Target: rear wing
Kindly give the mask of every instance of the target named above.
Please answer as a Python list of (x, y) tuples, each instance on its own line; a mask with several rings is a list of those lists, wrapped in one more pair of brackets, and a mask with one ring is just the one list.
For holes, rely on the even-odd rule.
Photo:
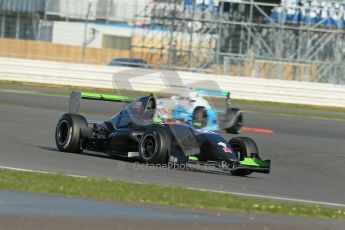
[(215, 96), (221, 97), (225, 96), (223, 97), (230, 97), (230, 92), (217, 90), (200, 89), (199, 89), (195, 90), (200, 94)]
[(196, 89), (196, 91), (200, 94), (213, 96), (218, 97), (225, 97), (227, 108), (228, 108), (231, 102), (230, 99), (230, 92), (217, 90), (200, 89)]
[(96, 100), (104, 101), (119, 102), (124, 102), (129, 103), (133, 101), (134, 99), (130, 97), (117, 95), (106, 94), (90, 93), (84, 92), (72, 91), (70, 95), (69, 106), (69, 113), (78, 113), (80, 106), (81, 99)]

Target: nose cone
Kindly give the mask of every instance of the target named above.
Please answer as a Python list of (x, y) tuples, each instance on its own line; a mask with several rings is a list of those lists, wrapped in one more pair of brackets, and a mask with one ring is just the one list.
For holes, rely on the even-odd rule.
[(203, 159), (219, 161), (238, 161), (237, 155), (235, 154), (226, 140), (220, 135), (215, 133), (210, 132), (208, 133), (204, 133), (199, 136), (201, 141), (200, 148), (200, 153), (203, 158)]
[(219, 141), (217, 144), (217, 151), (219, 155), (220, 156), (225, 160), (238, 161), (238, 157), (237, 156), (233, 151), (228, 143), (223, 141)]

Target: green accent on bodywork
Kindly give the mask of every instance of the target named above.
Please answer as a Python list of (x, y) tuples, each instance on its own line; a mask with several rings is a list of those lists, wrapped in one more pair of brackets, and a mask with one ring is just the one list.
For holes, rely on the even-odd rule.
[(244, 160), (239, 163), (243, 166), (251, 166), (265, 168), (270, 168), (270, 161), (264, 161), (258, 158), (244, 158)]
[(158, 124), (163, 123), (163, 120), (160, 118), (153, 118), (153, 123)]
[(189, 156), (188, 160), (195, 161), (197, 161), (199, 159), (195, 156)]
[(109, 101), (129, 102), (132, 102), (133, 100), (133, 98), (125, 96), (113, 95), (107, 94), (89, 93), (81, 93), (81, 97), (84, 99), (104, 100)]
[(201, 127), (201, 122), (193, 122), (193, 125), (197, 127)]

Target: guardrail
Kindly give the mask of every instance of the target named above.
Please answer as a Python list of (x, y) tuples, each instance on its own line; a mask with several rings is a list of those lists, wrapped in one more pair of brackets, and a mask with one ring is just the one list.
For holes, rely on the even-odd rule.
[(51, 84), (112, 89), (110, 88), (155, 92), (179, 93), (185, 91), (186, 87), (192, 87), (210, 89), (218, 89), (231, 92), (231, 98), (263, 101), (280, 102), (303, 104), (328, 106), (345, 107), (345, 86), (322, 83), (317, 83), (251, 78), (226, 76), (175, 71), (164, 71), (160, 70), (105, 66), (42, 61), (8, 58), (0, 58), (0, 80), (16, 81)]

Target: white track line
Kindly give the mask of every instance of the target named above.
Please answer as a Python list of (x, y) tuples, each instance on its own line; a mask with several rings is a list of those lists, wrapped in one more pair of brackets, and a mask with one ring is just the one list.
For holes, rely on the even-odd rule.
[[(305, 203), (320, 205), (332, 206), (337, 207), (345, 207), (345, 204), (334, 203), (328, 202), (317, 201), (301, 199), (290, 198), (284, 197), (265, 195), (252, 194), (248, 193), (233, 192), (218, 190), (206, 189), (191, 187), (186, 187), (186, 189), (202, 191), (220, 193), (226, 194), (230, 194), (244, 196), (260, 198), (272, 199), (286, 201)], [(51, 174), (59, 174), (57, 173), (45, 171), (35, 170), (20, 168), (4, 166), (0, 166), (0, 168), (18, 171), (29, 172), (33, 172)], [(88, 178), (90, 177), (80, 175), (70, 174), (65, 174), (65, 175), (75, 177), (84, 178)], [(133, 182), (132, 183), (142, 184), (146, 184), (148, 183), (138, 182)]]
[[(59, 173), (57, 173), (51, 172), (38, 170), (34, 170), (21, 168), (12, 167), (4, 166), (0, 166), (1, 169), (6, 169), (18, 171), (27, 172), (46, 173), (44, 174), (55, 174), (55, 175)], [(89, 178), (88, 177), (80, 175), (70, 174), (63, 174), (65, 175), (73, 177), (85, 178)]]
[(329, 202), (315, 201), (311, 200), (299, 199), (283, 197), (266, 195), (262, 195), (246, 193), (234, 192), (218, 190), (206, 189), (197, 188), (191, 187), (187, 187), (187, 189), (203, 191), (220, 193), (237, 195), (244, 196), (260, 198), (272, 199), (286, 201), (298, 202), (303, 203), (307, 203), (319, 205), (323, 205), (339, 207), (345, 207), (345, 204), (333, 203)]

